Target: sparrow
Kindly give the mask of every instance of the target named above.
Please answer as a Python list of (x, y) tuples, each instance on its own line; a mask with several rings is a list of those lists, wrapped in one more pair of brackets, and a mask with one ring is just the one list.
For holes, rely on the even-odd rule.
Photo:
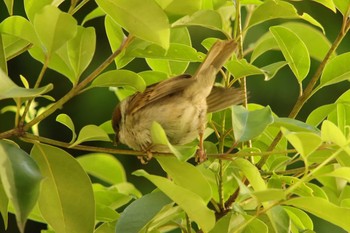
[(112, 117), (112, 125), (115, 132), (115, 142), (120, 142), (135, 150), (146, 152), (148, 155), (154, 152), (170, 152), (167, 146), (152, 143), (152, 139), (150, 129), (153, 122), (158, 122), (163, 128), (171, 145), (183, 145), (191, 142), (199, 136), (199, 148), (196, 154), (196, 160), (200, 162), (204, 161), (206, 157), (203, 145), (203, 135), (207, 121), (207, 113), (219, 111), (224, 109), (232, 105), (241, 103), (243, 98), (243, 94), (241, 90), (237, 88), (226, 88), (214, 86), (215, 79), (217, 74), (225, 63), (232, 55), (235, 50), (237, 43), (233, 40), (228, 40), (224, 41), (218, 40), (210, 49), (205, 59), (193, 75), (183, 74), (160, 82), (147, 87), (144, 92), (138, 92), (126, 98), (119, 103), (114, 110)]

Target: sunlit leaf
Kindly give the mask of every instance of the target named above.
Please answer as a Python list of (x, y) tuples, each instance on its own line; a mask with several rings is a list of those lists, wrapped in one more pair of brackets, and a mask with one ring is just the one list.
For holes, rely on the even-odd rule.
[(276, 231), (274, 232), (283, 233), (289, 233), (290, 231), (290, 226), (291, 222), (289, 217), (285, 210), (281, 207), (283, 206), (275, 206), (266, 212), (269, 218), (273, 228)]
[(232, 113), (232, 125), (236, 141), (241, 142), (249, 140), (254, 138), (261, 134), (265, 129), (265, 128), (273, 122), (272, 112), (270, 108), (266, 107), (262, 109), (253, 111), (249, 111), (241, 106), (233, 106)]
[(47, 5), (40, 10), (35, 16), (33, 24), (36, 32), (41, 42), (44, 47), (44, 51), (43, 51), (46, 56), (49, 56), (58, 49), (66, 42), (74, 37), (76, 33), (77, 29), (77, 22), (70, 14), (61, 12), (58, 8), (50, 5)]
[(17, 86), (1, 69), (0, 71), (0, 99), (14, 98), (23, 97), (25, 98), (30, 97), (34, 97), (39, 96), (49, 91), (53, 88), (53, 84), (49, 84), (43, 87), (37, 88), (28, 89), (21, 87)]
[(98, 76), (92, 83), (90, 87), (120, 87), (127, 86), (131, 87), (140, 92), (144, 91), (146, 87), (146, 85), (143, 79), (137, 74), (131, 71), (127, 70), (111, 70), (113, 71), (108, 71)]
[(227, 69), (232, 73), (236, 80), (246, 76), (255, 75), (264, 75), (264, 73), (262, 70), (255, 66), (249, 63), (244, 59), (240, 59), (239, 61), (236, 57), (236, 59), (229, 61), (226, 65)]
[(210, 186), (208, 182), (204, 177), (202, 173), (194, 166), (186, 162), (179, 161), (177, 158), (171, 157), (157, 157), (157, 161), (159, 162), (163, 169), (174, 181), (174, 183), (195, 193), (199, 195), (205, 202), (209, 202), (212, 196), (212, 191)]
[[(5, 189), (2, 183), (2, 180), (0, 179), (0, 211), (2, 218), (5, 229), (7, 229), (8, 223), (8, 209), (9, 199), (6, 194)], [(1, 178), (1, 172), (0, 174), (0, 178)]]
[(336, 7), (334, 3), (334, 1), (330, 0), (312, 0), (319, 3), (333, 11), (335, 14), (336, 12)]
[(0, 25), (0, 32), (6, 34), (12, 35), (25, 40), (31, 43), (38, 45), (39, 43), (38, 38), (36, 34), (32, 24), (26, 19), (24, 17), (18, 16), (11, 16), (2, 21)]
[(260, 173), (256, 166), (255, 166), (252, 164), (247, 160), (239, 158), (238, 158), (233, 161), (233, 165), (239, 168), (247, 178), (252, 186), (253, 186), (254, 190), (257, 191), (265, 190), (266, 189), (266, 185), (263, 179), (262, 178)]
[(350, 231), (350, 223), (347, 219), (350, 214), (350, 208), (340, 207), (324, 199), (316, 197), (298, 197), (296, 198), (292, 198), (285, 202), (285, 204), (294, 206), (298, 208), (302, 209), (316, 216), (334, 224), (342, 228), (347, 231)]
[(292, 31), (285, 27), (279, 26), (275, 26), (270, 28), (270, 30), (275, 38), (288, 64), (296, 77), (299, 83), (306, 77), (309, 71), (310, 67), (310, 59), (308, 51), (306, 46), (302, 40)]
[(329, 61), (326, 65), (322, 74), (320, 81), (319, 87), (322, 87), (330, 85), (341, 82), (341, 81), (348, 80), (350, 79), (350, 53), (346, 53), (339, 55)]
[(326, 104), (328, 105), (323, 105), (313, 110), (309, 115), (306, 121), (306, 123), (313, 126), (317, 126), (333, 111), (336, 107), (336, 105), (334, 104)]
[(182, 18), (181, 18), (172, 24), (173, 27), (180, 26), (199, 26), (215, 30), (217, 30), (221, 31), (222, 29), (222, 20), (221, 16), (217, 11), (211, 10), (200, 10), (191, 15), (187, 15)]
[(83, 142), (92, 141), (110, 141), (110, 139), (106, 132), (97, 126), (95, 125), (85, 125), (80, 131), (77, 140), (69, 147), (73, 147)]
[(292, 221), (299, 229), (307, 230), (313, 230), (313, 224), (312, 220), (308, 214), (301, 210), (300, 209), (289, 206), (285, 206), (283, 207), (289, 216)]
[(39, 166), (42, 173), (45, 179), (43, 180), (39, 200), (39, 207), (42, 214), (45, 219), (56, 232), (66, 233), (77, 232), (93, 232), (95, 222), (95, 206), (92, 185), (88, 176), (76, 160), (70, 154), (59, 148), (42, 144), (35, 144), (32, 150), (31, 154)]
[(115, 232), (131, 233), (140, 232), (143, 227), (147, 225), (164, 206), (172, 202), (163, 192), (157, 191), (145, 195), (141, 198), (137, 200), (132, 203), (124, 210), (119, 219), (116, 225)]
[(271, 79), (276, 75), (278, 71), (286, 65), (289, 64), (285, 61), (281, 61), (279, 62), (273, 63), (268, 65), (261, 68), (262, 71), (264, 71), (265, 77), (265, 81), (269, 81)]
[(349, 10), (350, 0), (333, 0), (334, 3), (336, 7), (342, 14), (344, 18), (348, 17), (349, 15)]
[(330, 142), (340, 146), (344, 146), (347, 144), (347, 140), (346, 138), (339, 128), (333, 123), (327, 120), (325, 120), (322, 124), (321, 130), (321, 134), (322, 140), (326, 142)]
[(61, 114), (56, 117), (56, 121), (64, 125), (70, 129), (72, 133), (72, 135), (71, 144), (74, 140), (75, 141), (77, 134), (76, 136), (75, 128), (74, 124), (71, 118), (66, 114)]
[(177, 17), (185, 15), (189, 15), (201, 9), (202, 0), (190, 0), (192, 1), (184, 0), (178, 0), (174, 1), (172, 0), (168, 1), (160, 0), (155, 0), (164, 10), (167, 14), (177, 18)]
[(52, 0), (43, 0), (39, 1), (33, 0), (24, 0), (24, 8), (27, 16), (30, 21), (32, 22), (34, 21), (34, 17), (43, 7), (52, 3), (54, 1)]
[(34, 160), (24, 151), (18, 147), (15, 143), (8, 141), (0, 140), (0, 174), (2, 186), (7, 196), (11, 202), (14, 208), (19, 229), (24, 233), (24, 227), (28, 216), (36, 203), (39, 196), (40, 184), (42, 177), (38, 166)]
[(290, 118), (280, 117), (275, 117), (274, 120), (273, 126), (279, 127), (283, 127), (291, 131), (297, 131), (295, 132), (302, 131), (309, 131), (314, 133), (318, 133), (321, 131), (314, 126), (310, 125), (298, 120)]
[(305, 159), (318, 148), (322, 144), (322, 140), (320, 136), (317, 134), (309, 132), (291, 132), (284, 128), (282, 128), (282, 133), (293, 146), (302, 156)]
[(123, 167), (121, 163), (113, 156), (109, 154), (101, 153), (94, 153), (85, 155), (77, 157), (77, 160), (87, 173), (110, 184), (116, 184), (126, 182), (126, 175)]
[(146, 0), (142, 1), (134, 0), (119, 0), (115, 1), (111, 0), (98, 0), (97, 3), (102, 9), (104, 11), (120, 25), (132, 34), (144, 40), (152, 42), (161, 46), (166, 49), (169, 47), (170, 27), (167, 16), (158, 4), (152, 0)]
[(165, 178), (159, 176), (147, 174), (144, 170), (139, 170), (135, 172), (134, 171), (134, 175), (143, 176), (149, 180), (153, 183), (165, 194), (171, 199), (175, 202), (188, 214), (189, 218), (196, 222), (201, 229), (205, 232), (207, 232), (214, 227), (215, 221), (215, 217), (214, 212), (207, 207), (203, 199), (198, 195), (189, 190), (175, 184), (169, 180)]

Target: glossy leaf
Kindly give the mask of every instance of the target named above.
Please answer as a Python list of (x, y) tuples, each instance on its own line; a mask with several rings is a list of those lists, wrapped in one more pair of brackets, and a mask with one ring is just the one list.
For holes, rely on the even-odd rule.
[(322, 143), (322, 141), (321, 137), (317, 134), (309, 132), (291, 132), (284, 128), (282, 128), (282, 132), (283, 134), (292, 145), (302, 156), (305, 159), (312, 153), (319, 148)]
[(53, 84), (49, 84), (43, 87), (29, 89), (17, 86), (1, 69), (0, 71), (0, 99), (17, 98), (21, 97), (25, 98), (32, 97), (36, 97), (41, 95), (49, 91), (53, 88)]
[(146, 86), (145, 81), (137, 74), (131, 71), (127, 70), (111, 70), (113, 71), (108, 71), (98, 76), (92, 83), (90, 87), (112, 87), (110, 86), (119, 87), (128, 86), (133, 88), (137, 91), (142, 92), (145, 90)]
[(88, 176), (76, 160), (69, 154), (63, 150), (55, 147), (36, 143), (32, 150), (31, 154), (39, 166), (44, 178), (39, 200), (39, 208), (44, 218), (56, 232), (65, 233), (69, 233), (73, 232), (80, 233), (92, 233), (94, 229), (95, 213), (95, 206), (92, 185)]
[(238, 158), (234, 160), (232, 164), (240, 169), (241, 171), (247, 178), (254, 189), (256, 191), (261, 191), (266, 189), (266, 185), (260, 174), (259, 170), (252, 164), (247, 160), (239, 158)]
[(180, 26), (199, 26), (215, 30), (221, 31), (222, 29), (222, 20), (221, 16), (217, 11), (211, 10), (200, 10), (191, 15), (187, 15), (182, 18), (181, 18), (172, 24), (173, 27)]
[(309, 115), (306, 121), (306, 123), (313, 126), (317, 126), (333, 111), (336, 107), (336, 105), (334, 104), (328, 104), (319, 107), (313, 110)]
[(241, 142), (249, 140), (254, 138), (261, 134), (269, 124), (273, 123), (273, 119), (271, 109), (268, 107), (258, 110), (253, 111), (249, 111), (241, 106), (233, 106), (232, 115), (232, 125), (234, 133), (235, 139), (237, 142)]
[(69, 147), (73, 147), (83, 142), (90, 141), (110, 141), (110, 139), (106, 132), (99, 127), (95, 125), (87, 125), (83, 127), (79, 133), (77, 140)]
[(184, 15), (189, 15), (201, 9), (202, 0), (193, 0), (189, 1), (185, 0), (178, 0), (174, 1), (174, 0), (167, 1), (159, 0), (155, 0), (169, 16), (178, 17)]
[(312, 0), (319, 3), (331, 10), (335, 13), (336, 13), (336, 7), (333, 0)]
[(44, 53), (47, 56), (52, 56), (50, 55), (62, 46), (62, 45), (75, 36), (77, 29), (77, 22), (72, 16), (67, 13), (63, 13), (57, 8), (51, 5), (47, 5), (40, 10), (35, 16), (33, 24), (36, 32), (44, 48)]
[(260, 69), (257, 67), (249, 63), (244, 59), (239, 59), (241, 60), (235, 59), (230, 61), (226, 64), (227, 69), (232, 73), (232, 75), (236, 78), (234, 79), (239, 79), (246, 76), (255, 75), (264, 75), (264, 72)]
[(68, 55), (71, 66), (74, 71), (74, 79), (73, 83), (77, 83), (82, 73), (87, 67), (90, 63), (93, 57), (95, 51), (96, 41), (95, 29), (91, 27), (86, 28), (79, 26), (77, 32), (77, 33), (73, 39), (69, 40), (67, 48), (68, 52)]
[(41, 10), (44, 6), (49, 5), (54, 1), (52, 0), (43, 0), (39, 1), (31, 0), (24, 0), (24, 8), (27, 16), (30, 21), (33, 22), (34, 20), (35, 15)]
[(345, 136), (337, 126), (333, 123), (327, 120), (326, 120), (322, 123), (321, 130), (321, 134), (322, 140), (326, 142), (330, 142), (340, 146), (344, 146), (347, 144), (347, 140)]
[(277, 18), (298, 18), (299, 16), (297, 13), (297, 11), (292, 4), (289, 3), (284, 1), (265, 1), (265, 2), (257, 7), (254, 11), (252, 15), (249, 23), (249, 27), (251, 27), (258, 24), (266, 21), (269, 20)]
[(20, 16), (11, 16), (2, 21), (0, 25), (0, 32), (6, 34), (18, 37), (27, 41), (34, 44), (39, 45), (38, 37), (37, 37), (36, 33), (32, 24), (24, 18)]
[(329, 61), (326, 65), (323, 72), (321, 77), (319, 86), (320, 88), (326, 86), (341, 82), (341, 81), (348, 80), (350, 79), (350, 53), (346, 53), (339, 55)]
[(70, 129), (72, 133), (72, 138), (70, 143), (71, 143), (75, 140), (77, 136), (75, 132), (75, 127), (73, 122), (71, 118), (66, 114), (61, 114), (56, 117), (56, 121), (64, 125)]
[(159, 162), (163, 169), (174, 181), (174, 183), (195, 193), (199, 195), (205, 202), (209, 202), (212, 197), (212, 192), (211, 187), (208, 182), (200, 171), (194, 166), (189, 163), (180, 161), (176, 158), (172, 157), (157, 157), (157, 161)]
[(87, 173), (101, 180), (110, 184), (116, 184), (126, 182), (126, 175), (123, 167), (121, 163), (113, 156), (109, 154), (101, 153), (93, 153), (81, 156), (76, 159)]
[(272, 226), (275, 231), (275, 232), (282, 233), (289, 233), (290, 231), (290, 223), (291, 225), (290, 219), (288, 215), (284, 209), (280, 206), (275, 206), (266, 212), (270, 220)]
[(97, 3), (107, 14), (122, 27), (126, 29), (130, 33), (135, 36), (144, 40), (152, 42), (159, 45), (165, 49), (169, 48), (170, 28), (168, 20), (166, 15), (159, 5), (152, 0), (146, 0), (142, 1), (134, 0), (119, 0), (115, 1), (111, 0), (98, 0)]
[(301, 209), (306, 211), (316, 216), (334, 224), (339, 226), (345, 230), (350, 232), (350, 223), (347, 219), (350, 214), (350, 208), (340, 207), (322, 198), (314, 197), (296, 197), (298, 198), (293, 198), (285, 202), (285, 204), (294, 206)]
[(275, 26), (270, 28), (270, 30), (275, 38), (288, 64), (296, 77), (299, 83), (306, 77), (309, 71), (310, 67), (310, 59), (308, 51), (306, 46), (302, 40), (291, 30), (281, 26)]
[(306, 230), (313, 230), (313, 223), (310, 217), (303, 211), (297, 208), (296, 208), (289, 206), (285, 206), (283, 207), (289, 216), (291, 220), (299, 229)]
[[(24, 151), (21, 149), (14, 143), (10, 141), (0, 140), (0, 174), (3, 190), (11, 202), (15, 210), (17, 223), (20, 230), (24, 233), (24, 227), (29, 214), (34, 207), (39, 196), (40, 184), (42, 177), (38, 166), (34, 160)], [(3, 212), (4, 205), (1, 210)], [(5, 200), (5, 197), (1, 198)]]
[(336, 7), (342, 14), (344, 18), (348, 17), (349, 16), (349, 12), (348, 9), (349, 11), (350, 0), (333, 0), (334, 3)]
[(134, 171), (134, 175), (143, 176), (149, 180), (153, 183), (165, 194), (171, 199), (175, 202), (188, 214), (189, 218), (196, 222), (201, 229), (205, 232), (207, 232), (214, 227), (215, 221), (215, 217), (214, 212), (207, 207), (203, 199), (198, 195), (189, 190), (175, 184), (169, 180), (165, 178), (159, 176), (151, 175), (147, 173), (143, 170), (139, 170), (135, 172)]
[(156, 191), (145, 195), (141, 198), (135, 201), (126, 208), (121, 215), (116, 225), (115, 232), (131, 233), (140, 232), (142, 228), (144, 228), (156, 215), (164, 206), (172, 202), (164, 193), (159, 191)]

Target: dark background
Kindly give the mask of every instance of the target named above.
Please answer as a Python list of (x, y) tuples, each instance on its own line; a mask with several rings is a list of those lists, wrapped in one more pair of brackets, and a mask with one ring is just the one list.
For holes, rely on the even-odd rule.
[[(40, 123), (40, 131), (42, 136), (63, 141), (69, 141), (71, 137), (70, 130), (55, 121), (56, 116), (61, 113), (65, 113), (71, 116), (77, 131), (87, 124), (100, 124), (110, 119), (114, 107), (117, 102), (116, 96), (106, 88), (95, 88), (72, 99), (60, 110)], [(289, 68), (284, 67), (271, 81), (265, 82), (262, 76), (255, 76), (247, 78), (248, 89), (250, 93), (250, 102), (271, 106), (272, 110), (280, 117), (284, 117), (288, 115), (294, 104), (299, 91), (297, 82)], [(292, 3), (297, 7), (299, 14), (306, 12), (318, 20), (325, 28), (327, 38), (332, 42), (336, 37), (339, 31), (342, 19), (341, 14), (336, 14), (322, 6), (312, 1), (298, 1)], [(19, 77), (20, 74), (27, 78), (31, 85), (33, 85), (40, 71), (42, 65), (34, 59), (26, 52), (8, 62), (9, 75), (17, 84), (21, 85)], [(133, 183), (144, 194), (155, 188), (144, 178), (135, 177), (131, 175), (132, 171), (142, 168), (154, 174), (162, 173), (158, 165), (153, 161), (146, 165), (141, 165), (139, 161), (132, 156), (116, 155), (124, 166), (128, 175), (128, 180)], [(308, 114), (318, 106), (333, 102), (346, 90), (350, 87), (349, 82), (343, 82), (323, 89), (313, 96), (299, 114), (298, 119), (305, 120)], [(95, 27), (97, 36), (97, 42), (95, 55), (91, 64), (84, 74), (88, 74), (110, 55), (111, 51), (104, 31), (103, 18), (99, 18), (89, 22), (85, 25)], [(55, 87), (50, 93), (56, 100), (60, 98), (69, 91), (71, 83), (64, 77), (53, 71), (47, 70), (42, 84), (53, 83)], [(197, 27), (191, 27), (190, 31), (195, 49), (204, 51), (200, 44), (203, 39), (212, 36), (220, 36), (217, 32)], [(255, 41), (268, 30), (268, 26), (285, 21), (281, 20), (273, 20), (253, 28), (248, 33), (245, 47)], [(283, 59), (281, 52), (271, 51), (260, 57), (254, 64), (260, 67)], [(320, 219), (315, 218), (315, 232), (346, 232), (341, 229)], [(0, 132), (10, 129), (14, 124), (12, 113), (0, 114)], [(136, 72), (148, 70), (146, 63), (141, 59), (137, 59), (125, 68)], [(9, 227), (6, 232), (0, 219), (0, 233), (18, 233), (14, 216), (10, 213)], [(36, 233), (45, 228), (45, 225), (28, 221), (26, 228), (26, 233)], [(95, 2), (89, 2), (75, 16), (79, 23), (85, 15), (95, 7)], [(349, 51), (349, 36), (347, 36), (337, 51), (339, 54)], [(14, 14), (19, 15), (25, 15), (22, 2), (16, 0)], [(4, 3), (0, 0), (0, 22), (8, 16)], [(9, 104), (14, 104), (13, 100), (2, 100), (0, 104), (0, 109)], [(312, 60), (312, 66), (310, 72), (311, 76), (319, 63)], [(70, 150), (68, 152), (77, 157), (85, 152)], [(21, 146), (29, 151), (32, 145), (19, 142)], [(47, 100), (40, 99), (39, 103), (44, 106), (48, 104)], [(65, 11), (68, 6), (64, 4), (60, 7)], [(306, 87), (310, 76), (304, 82)], [(107, 69), (114, 69), (113, 64)]]

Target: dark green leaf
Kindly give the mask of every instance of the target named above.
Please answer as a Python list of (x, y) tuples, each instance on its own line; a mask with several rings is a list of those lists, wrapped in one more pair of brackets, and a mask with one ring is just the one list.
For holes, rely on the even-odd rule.
[(24, 232), (25, 223), (29, 214), (34, 207), (39, 196), (40, 184), (42, 177), (38, 166), (32, 158), (24, 151), (18, 147), (15, 143), (8, 141), (0, 140), (0, 174), (3, 187), (14, 208), (16, 215), (18, 225), (21, 232)]
[(131, 233), (140, 232), (142, 228), (146, 226), (156, 215), (164, 206), (172, 202), (164, 193), (159, 191), (155, 191), (155, 192), (145, 195), (141, 198), (135, 201), (126, 208), (121, 215), (117, 223), (115, 230), (116, 233), (120, 232), (127, 233)]

